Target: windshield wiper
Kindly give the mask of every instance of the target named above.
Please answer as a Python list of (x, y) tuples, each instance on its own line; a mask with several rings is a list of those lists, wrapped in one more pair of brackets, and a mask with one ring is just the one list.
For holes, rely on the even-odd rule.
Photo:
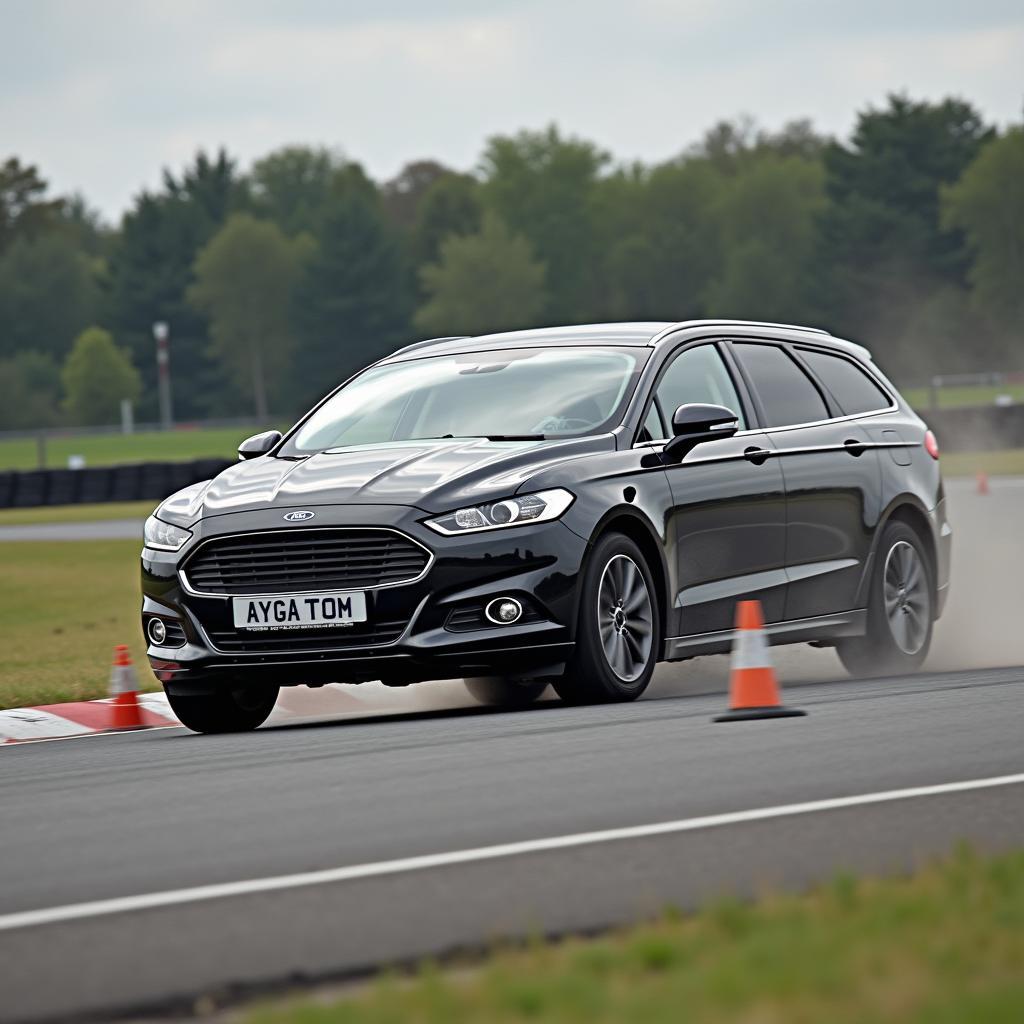
[(448, 439), (485, 439), (491, 441), (526, 441), (547, 440), (546, 434), (529, 434), (507, 435), (497, 434), (485, 435), (453, 434), (449, 433), (444, 435), (412, 438), (416, 441)]
[(496, 435), (485, 435), (487, 440), (492, 441), (526, 441), (545, 440), (547, 435), (541, 434)]

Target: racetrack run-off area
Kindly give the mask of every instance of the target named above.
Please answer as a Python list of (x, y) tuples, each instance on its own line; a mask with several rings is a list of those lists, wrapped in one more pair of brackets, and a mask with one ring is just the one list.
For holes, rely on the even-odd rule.
[[(460, 948), (479, 948), (497, 936), (590, 931), (657, 913), (669, 902), (686, 908), (730, 892), (746, 896), (770, 886), (798, 887), (844, 870), (860, 874), (902, 870), (968, 839), (985, 851), (1019, 847), (1024, 839), (1024, 708), (1024, 638), (1019, 627), (1022, 548), (1018, 540), (1024, 485), (1007, 479), (983, 497), (964, 484), (950, 485), (954, 539), (953, 592), (928, 672), (909, 679), (845, 681), (831, 652), (800, 648), (774, 650), (783, 685), (803, 680), (785, 696), (808, 718), (722, 726), (710, 721), (724, 707), (725, 658), (662, 667), (645, 700), (629, 705), (569, 709), (550, 701), (529, 712), (500, 713), (468, 705), (455, 683), (411, 689), (426, 710), (279, 723), (248, 735), (196, 737), (181, 728), (8, 746), (1, 753), (0, 960), (6, 1021), (191, 1008), (200, 994), (226, 999), (309, 980), (339, 978)], [(323, 713), (325, 694), (308, 693), (310, 714)], [(117, 912), (95, 913), (83, 904), (114, 900)], [(217, 898), (193, 899), (190, 890), (212, 886)]]

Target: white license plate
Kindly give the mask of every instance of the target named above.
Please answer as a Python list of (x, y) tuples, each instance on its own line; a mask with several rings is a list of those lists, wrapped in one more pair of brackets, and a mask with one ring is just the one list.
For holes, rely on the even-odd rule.
[(365, 594), (361, 592), (302, 595), (287, 595), (274, 597), (232, 598), (234, 624), (237, 629), (260, 630), (273, 630), (318, 627), (336, 627), (367, 621)]

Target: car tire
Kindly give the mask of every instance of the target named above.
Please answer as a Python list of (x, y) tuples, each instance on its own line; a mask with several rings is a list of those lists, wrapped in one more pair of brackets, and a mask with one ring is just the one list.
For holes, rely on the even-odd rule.
[(563, 702), (575, 704), (631, 701), (640, 696), (648, 686), (657, 662), (660, 637), (659, 610), (653, 578), (642, 552), (632, 540), (620, 533), (609, 533), (599, 538), (590, 554), (581, 580), (575, 649), (571, 660), (562, 676), (551, 682)]
[(548, 686), (547, 681), (523, 680), (506, 677), (468, 677), (463, 680), (467, 690), (473, 698), (483, 705), (511, 709), (522, 709), (534, 704)]
[(837, 643), (837, 653), (848, 672), (855, 677), (874, 677), (912, 673), (918, 670), (927, 656), (930, 646), (934, 621), (934, 593), (932, 565), (918, 534), (904, 522), (890, 522), (884, 529), (878, 548), (869, 588), (866, 631), (863, 636), (844, 638)]
[(242, 686), (227, 686), (213, 693), (204, 694), (176, 695), (168, 692), (167, 697), (171, 708), (183, 725), (196, 733), (211, 734), (252, 731), (262, 724), (271, 713), (278, 697), (279, 686), (246, 687)]

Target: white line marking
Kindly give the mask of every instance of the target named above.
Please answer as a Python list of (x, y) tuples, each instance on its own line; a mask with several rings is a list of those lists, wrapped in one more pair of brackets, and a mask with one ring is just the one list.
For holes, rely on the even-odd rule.
[(49, 736), (36, 739), (12, 740), (3, 744), (6, 748), (13, 749), (19, 746), (23, 748), (51, 742), (60, 742), (72, 740), (83, 740), (148, 733), (185, 728), (179, 723), (174, 725), (158, 726), (151, 726), (140, 729), (112, 730), (98, 730), (65, 736)]
[(971, 791), (1024, 783), (1024, 773), (902, 789), (732, 812), (687, 819), (546, 838), (280, 876), (200, 886), (0, 915), (0, 931), (245, 895), (335, 883), (622, 840), (637, 839), (758, 821), (930, 796)]

